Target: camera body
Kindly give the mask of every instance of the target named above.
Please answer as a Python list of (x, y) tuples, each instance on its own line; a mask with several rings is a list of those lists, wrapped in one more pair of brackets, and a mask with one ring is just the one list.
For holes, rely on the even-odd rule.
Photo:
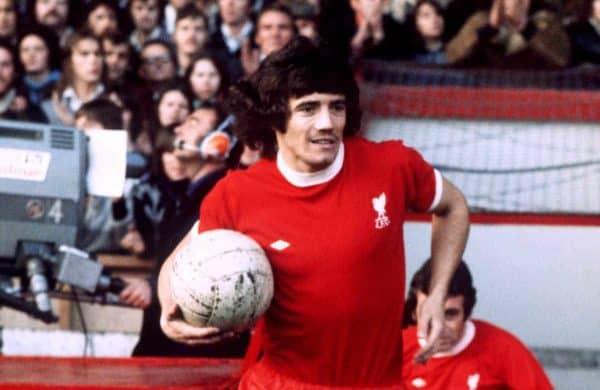
[(87, 153), (86, 137), (83, 133), (74, 128), (24, 122), (1, 120), (0, 128), (0, 257), (6, 261), (16, 258), (19, 241), (34, 241), (56, 246), (65, 245), (74, 246), (76, 239), (79, 222), (82, 218), (86, 189)]

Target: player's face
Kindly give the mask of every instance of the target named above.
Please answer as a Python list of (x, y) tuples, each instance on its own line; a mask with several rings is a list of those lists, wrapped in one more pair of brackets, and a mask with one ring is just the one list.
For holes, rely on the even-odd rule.
[[(464, 332), (466, 320), (464, 310), (464, 296), (460, 295), (447, 298), (444, 305), (445, 327), (442, 333), (436, 352), (443, 352), (451, 350), (459, 341), (462, 337)], [(417, 292), (417, 305), (416, 312), (418, 320), (421, 307), (427, 297), (427, 295), (421, 292)]]
[(334, 161), (343, 138), (343, 133), (346, 123), (346, 104), (344, 95), (323, 93), (314, 93), (297, 98), (291, 98), (289, 103), (290, 115), (286, 127), (285, 133), (276, 131), (277, 144), (284, 161), (293, 169), (300, 172), (314, 172), (324, 169)]

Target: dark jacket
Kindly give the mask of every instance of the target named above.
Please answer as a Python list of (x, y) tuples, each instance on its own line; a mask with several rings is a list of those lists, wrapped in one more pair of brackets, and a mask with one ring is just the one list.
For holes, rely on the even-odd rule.
[(567, 29), (570, 37), (572, 48), (572, 63), (575, 65), (583, 63), (587, 63), (600, 64), (600, 34), (589, 21), (574, 24)]
[(158, 262), (157, 272), (149, 279), (152, 290), (152, 303), (144, 312), (140, 338), (133, 351), (133, 356), (166, 356), (197, 357), (243, 357), (249, 340), (249, 332), (245, 332), (238, 337), (222, 344), (201, 345), (192, 347), (171, 340), (163, 333), (159, 323), (160, 317), (160, 308), (157, 295), (157, 281), (158, 271), (167, 257), (187, 233), (198, 219), (200, 206), (203, 199), (213, 187), (227, 173), (224, 167), (207, 175), (188, 186), (182, 197), (175, 201), (176, 205), (169, 203), (182, 195), (181, 193), (165, 195), (162, 201), (153, 204), (162, 204), (165, 212), (158, 225), (160, 239), (154, 249)]

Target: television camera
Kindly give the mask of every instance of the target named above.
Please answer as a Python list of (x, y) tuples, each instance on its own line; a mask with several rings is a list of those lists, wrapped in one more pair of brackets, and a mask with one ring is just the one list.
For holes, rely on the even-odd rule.
[[(86, 178), (88, 163), (88, 140), (84, 133), (74, 128), (34, 123), (0, 120), (0, 307), (5, 306), (18, 310), (47, 323), (59, 320), (51, 311), (50, 296), (70, 297), (62, 292), (62, 286), (68, 286), (93, 302), (114, 303), (115, 296), (124, 286), (123, 281), (110, 275), (100, 263), (92, 259), (87, 253), (75, 248), (79, 224), (83, 217), (86, 195)], [(145, 161), (140, 154), (128, 154), (127, 176), (137, 176), (144, 169)], [(20, 282), (15, 287), (13, 281), (18, 278)]]

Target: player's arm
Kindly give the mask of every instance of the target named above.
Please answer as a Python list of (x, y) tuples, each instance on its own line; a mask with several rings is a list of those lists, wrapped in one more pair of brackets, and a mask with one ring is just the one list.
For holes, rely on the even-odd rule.
[(431, 253), (432, 257), (432, 274), (428, 297), (421, 309), (420, 320), (417, 326), (418, 336), (426, 339), (426, 344), (415, 354), (415, 361), (424, 363), (435, 351), (436, 343), (444, 326), (444, 311), (443, 306), (446, 298), (448, 286), (453, 274), (459, 263), (466, 245), (469, 229), (469, 213), (466, 201), (462, 193), (450, 182), (442, 177), (442, 196), (437, 206), (433, 209)]
[(196, 223), (165, 261), (161, 268), (158, 279), (158, 296), (161, 308), (160, 326), (165, 334), (170, 338), (176, 341), (190, 345), (207, 344), (215, 343), (234, 335), (233, 332), (227, 333), (222, 333), (219, 328), (209, 327), (201, 327), (193, 326), (185, 322), (180, 314), (179, 309), (172, 296), (170, 277), (173, 262), (178, 252), (192, 240), (193, 235), (197, 234), (198, 228)]

